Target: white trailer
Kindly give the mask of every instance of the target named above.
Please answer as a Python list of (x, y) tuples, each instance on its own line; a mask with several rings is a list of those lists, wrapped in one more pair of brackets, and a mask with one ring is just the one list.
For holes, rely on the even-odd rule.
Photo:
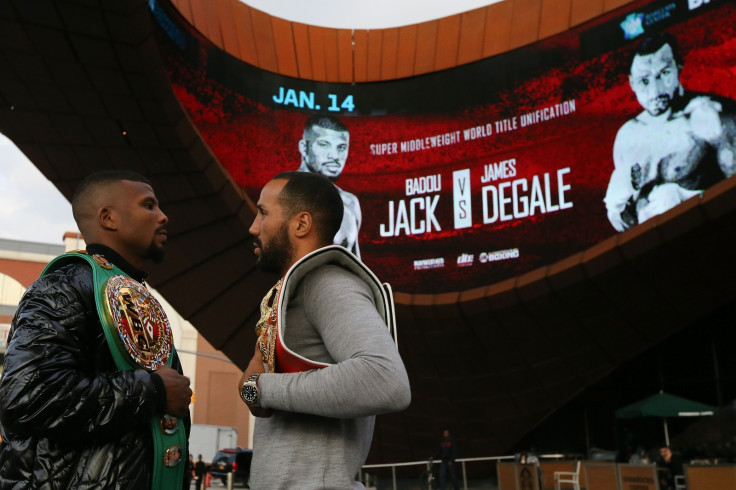
[(195, 463), (201, 453), (205, 462), (211, 463), (218, 450), (229, 448), (236, 448), (238, 440), (238, 433), (235, 427), (200, 424), (192, 424), (189, 441), (189, 453), (193, 455)]

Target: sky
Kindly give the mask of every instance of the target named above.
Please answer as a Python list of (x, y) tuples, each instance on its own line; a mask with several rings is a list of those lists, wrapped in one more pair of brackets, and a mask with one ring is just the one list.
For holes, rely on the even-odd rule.
[[(0, 226), (0, 238), (55, 244), (61, 244), (64, 232), (77, 230), (72, 216), (70, 204), (53, 185), (36, 168), (13, 143), (0, 133)], [(368, 2), (353, 0), (315, 0), (308, 2), (301, 0), (246, 0), (248, 5), (280, 18), (324, 27), (365, 29), (374, 28), (383, 28), (414, 24), (467, 11), (497, 2), (502, 0), (420, 0), (374, 0)]]
[(239, 0), (249, 6), (283, 19), (317, 26), (337, 28), (368, 29), (388, 28), (414, 24), (444, 17), (468, 11), (502, 1), (502, 0), (373, 0), (368, 2), (355, 0), (314, 0), (310, 1), (298, 0)]
[(65, 231), (76, 231), (77, 227), (73, 219), (70, 204), (56, 188), (28, 159), (9, 139), (0, 133), (0, 208), (0, 238), (55, 244), (62, 244)]

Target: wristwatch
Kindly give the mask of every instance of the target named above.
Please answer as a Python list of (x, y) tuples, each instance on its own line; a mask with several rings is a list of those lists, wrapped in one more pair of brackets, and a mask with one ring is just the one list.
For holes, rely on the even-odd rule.
[(253, 374), (249, 376), (242, 386), (240, 394), (242, 399), (248, 406), (253, 407), (259, 407), (259, 394), (257, 382), (260, 374)]

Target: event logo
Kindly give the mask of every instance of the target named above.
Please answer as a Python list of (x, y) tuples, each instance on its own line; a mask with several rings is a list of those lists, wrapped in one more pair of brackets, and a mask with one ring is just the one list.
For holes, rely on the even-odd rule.
[(640, 13), (630, 13), (626, 18), (620, 25), (624, 33), (624, 39), (633, 39), (645, 32), (643, 26), (644, 14)]
[(457, 261), (457, 266), (460, 267), (465, 267), (472, 266), (474, 261), (474, 255), (472, 254), (463, 253), (462, 255), (458, 256)]
[(442, 268), (444, 267), (444, 258), (432, 258), (428, 259), (414, 260), (414, 270), (424, 270)]
[(518, 258), (520, 254), (518, 248), (512, 248), (514, 249), (500, 250), (486, 253), (485, 251), (479, 255), (479, 262), (484, 263)]

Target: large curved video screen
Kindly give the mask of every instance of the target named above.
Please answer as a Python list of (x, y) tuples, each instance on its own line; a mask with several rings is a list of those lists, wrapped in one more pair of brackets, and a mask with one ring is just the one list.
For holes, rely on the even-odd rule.
[(258, 70), (222, 52), (189, 28), (170, 8), (152, 1), (152, 10), (165, 36), (164, 55), (175, 92), (217, 158), (255, 203), (262, 186), (281, 170), (317, 171), (332, 178), (344, 197), (345, 219), (335, 242), (349, 247), (380, 277), (404, 293), (434, 293), (464, 290), (498, 282), (565, 258), (672, 208), (735, 173), (736, 129), (734, 106), (736, 95), (736, 4), (722, 0), (684, 0), (639, 2), (580, 27), (533, 45), (468, 65), (423, 76), (381, 83), (333, 84), (293, 79)]

